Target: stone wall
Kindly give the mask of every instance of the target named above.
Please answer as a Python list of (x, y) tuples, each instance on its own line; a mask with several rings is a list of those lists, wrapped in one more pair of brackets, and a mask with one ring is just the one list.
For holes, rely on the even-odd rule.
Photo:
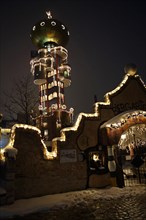
[(43, 146), (41, 142), (40, 136), (34, 131), (29, 129), (17, 128), (16, 131), (16, 136), (14, 146), (18, 151), (16, 161), (16, 165), (15, 188), (15, 195), (16, 199), (33, 197), (56, 193), (85, 189), (87, 182), (87, 169), (85, 161), (81, 162), (60, 163), (59, 157), (53, 160), (45, 160), (43, 156)]

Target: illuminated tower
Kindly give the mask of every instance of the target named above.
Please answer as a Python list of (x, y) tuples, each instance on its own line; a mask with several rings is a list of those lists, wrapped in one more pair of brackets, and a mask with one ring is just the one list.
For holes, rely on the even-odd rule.
[(32, 28), (31, 35), (31, 39), (33, 44), (37, 47), (37, 51), (31, 53), (32, 57), (30, 64), (31, 64), (31, 71), (34, 77), (34, 84), (38, 85), (39, 88), (40, 104), (39, 106), (40, 114), (37, 120), (38, 127), (40, 127), (42, 131), (43, 135), (46, 139), (50, 140), (57, 135), (57, 131), (62, 128), (68, 126), (72, 125), (73, 115), (73, 109), (67, 110), (65, 102), (64, 88), (70, 86), (71, 82), (71, 76), (70, 74), (71, 68), (68, 63), (68, 51), (64, 47), (67, 43), (69, 39), (69, 32), (64, 24), (57, 20), (53, 19), (50, 12), (46, 12), (48, 19), (41, 20)]

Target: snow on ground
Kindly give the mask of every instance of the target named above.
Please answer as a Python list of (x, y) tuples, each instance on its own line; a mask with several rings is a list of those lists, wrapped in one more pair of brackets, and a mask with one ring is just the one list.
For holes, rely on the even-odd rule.
[(135, 195), (137, 194), (146, 192), (146, 186), (140, 185), (142, 186), (128, 187), (123, 188), (113, 187), (108, 187), (104, 189), (90, 189), (78, 191), (63, 193), (44, 196), (35, 198), (16, 200), (14, 204), (0, 207), (0, 219), (9, 218), (15, 216), (22, 216), (28, 214), (45, 211), (51, 209), (51, 208), (60, 207), (60, 208), (65, 206), (70, 207), (73, 205), (74, 207), (78, 206), (79, 203), (86, 203), (90, 200), (93, 199), (112, 199), (129, 195)]

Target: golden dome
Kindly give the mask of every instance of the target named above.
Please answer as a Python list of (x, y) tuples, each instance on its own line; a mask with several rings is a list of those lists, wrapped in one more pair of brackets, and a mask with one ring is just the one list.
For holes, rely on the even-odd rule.
[(30, 36), (33, 44), (39, 48), (42, 48), (46, 45), (50, 43), (57, 45), (64, 46), (66, 45), (69, 39), (69, 32), (64, 24), (63, 24), (59, 21), (55, 19), (53, 19), (50, 13), (51, 12), (46, 12), (48, 16), (48, 19), (46, 19), (42, 20), (37, 23), (33, 27), (31, 31), (31, 35)]

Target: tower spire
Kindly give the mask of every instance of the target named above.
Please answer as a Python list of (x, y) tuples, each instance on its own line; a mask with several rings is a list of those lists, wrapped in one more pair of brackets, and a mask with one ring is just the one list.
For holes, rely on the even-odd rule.
[(52, 19), (51, 11), (47, 11), (46, 13), (48, 17), (48, 19)]

